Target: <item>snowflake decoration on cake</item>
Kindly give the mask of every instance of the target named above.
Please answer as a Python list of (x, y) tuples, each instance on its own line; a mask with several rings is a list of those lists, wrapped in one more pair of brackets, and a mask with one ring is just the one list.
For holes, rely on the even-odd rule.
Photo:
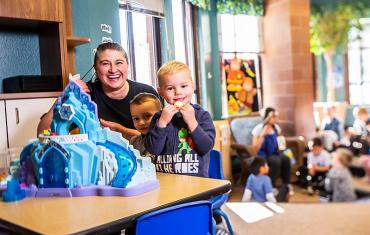
[(63, 104), (59, 111), (60, 117), (65, 120), (71, 120), (73, 116), (75, 113), (74, 107), (70, 105), (66, 104)]

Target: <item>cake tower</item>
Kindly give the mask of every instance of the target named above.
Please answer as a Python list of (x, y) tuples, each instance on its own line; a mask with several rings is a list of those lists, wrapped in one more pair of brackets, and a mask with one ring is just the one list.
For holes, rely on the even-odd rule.
[(152, 190), (159, 187), (154, 165), (149, 157), (142, 157), (119, 132), (112, 131), (108, 128), (101, 128), (97, 114), (97, 106), (76, 82), (70, 81), (64, 91), (59, 97), (54, 107), (53, 118), (50, 129), (41, 134), (38, 139), (31, 142), (25, 146), (20, 155), (19, 180), (21, 186), (26, 192), (27, 196), (39, 197), (56, 196), (86, 196), (90, 195), (109, 196), (131, 196)]

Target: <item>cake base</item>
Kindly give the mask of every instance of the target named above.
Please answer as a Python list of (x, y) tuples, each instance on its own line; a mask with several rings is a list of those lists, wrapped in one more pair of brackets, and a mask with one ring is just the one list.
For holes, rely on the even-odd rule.
[[(100, 186), (98, 185), (84, 186), (73, 188), (38, 188), (34, 185), (27, 187), (23, 188), (26, 192), (27, 197), (72, 197), (95, 196), (121, 196), (126, 197), (138, 195), (147, 192), (151, 191), (159, 187), (159, 180), (153, 180), (146, 182), (127, 188), (118, 188), (104, 185)], [(6, 190), (6, 186), (0, 188), (0, 195)]]

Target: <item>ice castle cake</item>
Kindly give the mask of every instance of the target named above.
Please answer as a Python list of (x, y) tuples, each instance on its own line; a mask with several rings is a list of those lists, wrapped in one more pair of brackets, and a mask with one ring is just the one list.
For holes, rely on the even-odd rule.
[[(64, 91), (59, 97), (54, 107), (53, 119), (51, 125), (51, 129), (40, 135), (38, 139), (26, 145), (20, 154), (19, 169), (17, 179), (27, 196), (34, 197), (65, 196), (64, 197), (97, 195), (98, 196), (129, 196), (141, 194), (159, 187), (159, 183), (156, 177), (155, 168), (149, 157), (142, 157), (119, 132), (112, 131), (108, 128), (100, 127), (96, 105), (77, 83), (70, 81)], [(78, 134), (70, 134), (71, 127), (77, 127)]]

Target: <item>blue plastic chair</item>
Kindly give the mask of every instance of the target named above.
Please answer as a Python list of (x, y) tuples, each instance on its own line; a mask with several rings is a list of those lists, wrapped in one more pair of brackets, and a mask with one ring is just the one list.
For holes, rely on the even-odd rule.
[[(209, 172), (209, 176), (210, 178), (219, 179), (224, 179), (223, 171), (222, 166), (222, 156), (220, 152), (216, 150), (211, 150), (210, 155)], [(221, 206), (226, 202), (228, 198), (228, 194), (226, 193), (221, 195), (220, 195), (210, 199), (209, 201), (212, 203), (213, 210), (213, 214), (217, 214), (219, 215), (226, 221), (227, 225), (230, 235), (234, 235), (231, 223), (226, 213), (221, 210)]]
[(158, 210), (144, 215), (138, 218), (136, 222), (136, 235), (174, 235), (172, 234), (181, 235), (187, 235), (191, 234), (208, 235), (214, 234), (214, 228), (212, 214), (212, 204), (208, 201), (195, 201), (197, 202), (186, 203), (173, 206)]

